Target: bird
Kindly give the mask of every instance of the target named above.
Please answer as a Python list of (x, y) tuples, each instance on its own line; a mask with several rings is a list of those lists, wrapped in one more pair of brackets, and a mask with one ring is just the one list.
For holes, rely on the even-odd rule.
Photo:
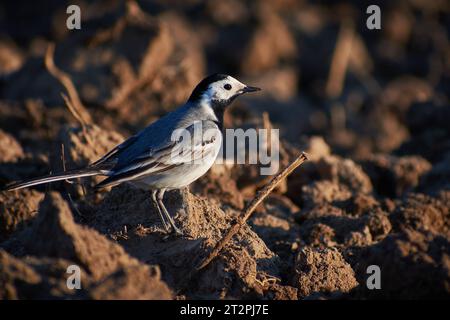
[(127, 183), (144, 190), (151, 191), (152, 200), (157, 209), (158, 216), (167, 234), (183, 235), (166, 208), (163, 202), (163, 198), (166, 191), (186, 187), (206, 173), (214, 163), (220, 151), (223, 135), (223, 118), (226, 108), (238, 97), (244, 94), (261, 90), (260, 88), (246, 85), (229, 75), (216, 73), (208, 76), (199, 82), (185, 103), (173, 111), (168, 113), (113, 148), (96, 161), (82, 168), (66, 171), (7, 185), (5, 190), (14, 190), (61, 180), (70, 180), (83, 177), (102, 176), (107, 177), (95, 186), (95, 188), (112, 187), (123, 183)]

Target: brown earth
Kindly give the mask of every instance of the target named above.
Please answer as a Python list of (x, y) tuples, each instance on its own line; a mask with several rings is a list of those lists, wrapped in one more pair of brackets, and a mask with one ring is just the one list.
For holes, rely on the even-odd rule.
[[(89, 164), (125, 138), (185, 101), (193, 87), (205, 74), (220, 71), (263, 88), (262, 94), (236, 101), (225, 115), (225, 128), (278, 128), (281, 136), (279, 167), (285, 166), (304, 149), (311, 159), (299, 168), (259, 206), (250, 220), (207, 268), (187, 282), (187, 275), (223, 236), (233, 220), (269, 178), (260, 175), (261, 165), (217, 164), (190, 188), (166, 193), (165, 203), (185, 237), (166, 236), (148, 192), (123, 185), (96, 193), (91, 187), (97, 179), (63, 182), (11, 192), (0, 192), (0, 299), (334, 299), (449, 298), (450, 292), (450, 167), (448, 25), (444, 5), (429, 6), (423, 1), (407, 1), (401, 6), (393, 4), (383, 6), (384, 26), (381, 31), (369, 31), (357, 21), (365, 21), (365, 9), (356, 1), (318, 4), (308, 1), (239, 2), (218, 0), (199, 4), (188, 2), (170, 6), (161, 1), (138, 2), (140, 6), (111, 2), (83, 3), (83, 29), (75, 32), (57, 26), (65, 24), (65, 8), (56, 3), (45, 8), (26, 4), (29, 13), (24, 34), (15, 22), (21, 15), (7, 4), (0, 5), (6, 13), (0, 19), (6, 30), (0, 32), (0, 187), (7, 183)], [(60, 93), (66, 90), (44, 67), (44, 54), (49, 42), (56, 42), (55, 64), (70, 76), (94, 124), (82, 127), (65, 105)], [(336, 41), (347, 41), (342, 31), (349, 21), (353, 21), (352, 49), (343, 83), (331, 77)], [(66, 285), (69, 265), (78, 265), (82, 273), (82, 290), (70, 290)], [(369, 290), (366, 285), (368, 265), (380, 266), (381, 290)], [(48, 16), (49, 22), (31, 17)]]

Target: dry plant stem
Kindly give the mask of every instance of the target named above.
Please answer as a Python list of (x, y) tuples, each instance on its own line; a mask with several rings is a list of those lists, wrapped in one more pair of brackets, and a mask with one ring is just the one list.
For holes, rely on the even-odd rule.
[(247, 206), (241, 215), (236, 219), (234, 224), (230, 227), (224, 237), (219, 241), (211, 252), (206, 259), (204, 259), (196, 268), (196, 272), (206, 267), (220, 252), (231, 239), (234, 235), (238, 233), (241, 228), (246, 222), (251, 215), (258, 206), (273, 190), (273, 189), (299, 166), (307, 160), (307, 155), (303, 152), (300, 156), (295, 159), (290, 165), (280, 172), (265, 186), (259, 191), (253, 199)]
[[(61, 157), (63, 169), (63, 173), (64, 172), (66, 171), (65, 158), (64, 144), (61, 144)], [(74, 183), (69, 180), (63, 180), (66, 182), (70, 184), (72, 184)]]
[(64, 95), (66, 94), (61, 94), (68, 108), (71, 113), (80, 124), (82, 128), (83, 134), (88, 144), (93, 148), (94, 145), (89, 136), (87, 132), (87, 125), (92, 126), (92, 119), (80, 100), (78, 93), (72, 81), (69, 76), (64, 72), (56, 67), (53, 57), (54, 57), (55, 46), (54, 43), (50, 43), (48, 46), (45, 57), (45, 64), (47, 69), (65, 88), (69, 96)]
[(64, 72), (55, 66), (53, 56), (54, 56), (55, 46), (52, 42), (48, 46), (45, 57), (45, 64), (48, 71), (64, 86), (67, 91), (69, 98), (67, 98), (64, 94), (63, 97), (70, 111), (73, 115), (81, 124), (83, 128), (92, 124), (92, 120), (88, 112), (87, 112), (80, 99), (76, 89), (72, 81), (68, 75)]
[(353, 44), (354, 32), (352, 24), (348, 21), (344, 21), (341, 26), (332, 59), (331, 66), (326, 86), (326, 92), (327, 96), (331, 98), (335, 98), (339, 96), (342, 92), (343, 87), (346, 73), (348, 67)]

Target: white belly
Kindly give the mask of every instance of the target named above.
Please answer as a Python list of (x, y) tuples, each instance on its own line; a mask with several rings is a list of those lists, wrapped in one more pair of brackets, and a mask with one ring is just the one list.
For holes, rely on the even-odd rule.
[(187, 186), (205, 174), (211, 167), (214, 163), (220, 150), (221, 142), (215, 144), (214, 150), (210, 155), (206, 157), (199, 163), (194, 162), (182, 164), (164, 172), (150, 175), (136, 180), (130, 181), (130, 183), (141, 189), (166, 189), (168, 190), (181, 188)]

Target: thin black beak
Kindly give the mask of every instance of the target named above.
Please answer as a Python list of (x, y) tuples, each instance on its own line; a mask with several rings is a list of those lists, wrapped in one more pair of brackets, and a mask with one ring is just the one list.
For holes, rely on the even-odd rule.
[(261, 89), (257, 87), (247, 86), (242, 89), (242, 93), (254, 92), (258, 91), (262, 90)]

